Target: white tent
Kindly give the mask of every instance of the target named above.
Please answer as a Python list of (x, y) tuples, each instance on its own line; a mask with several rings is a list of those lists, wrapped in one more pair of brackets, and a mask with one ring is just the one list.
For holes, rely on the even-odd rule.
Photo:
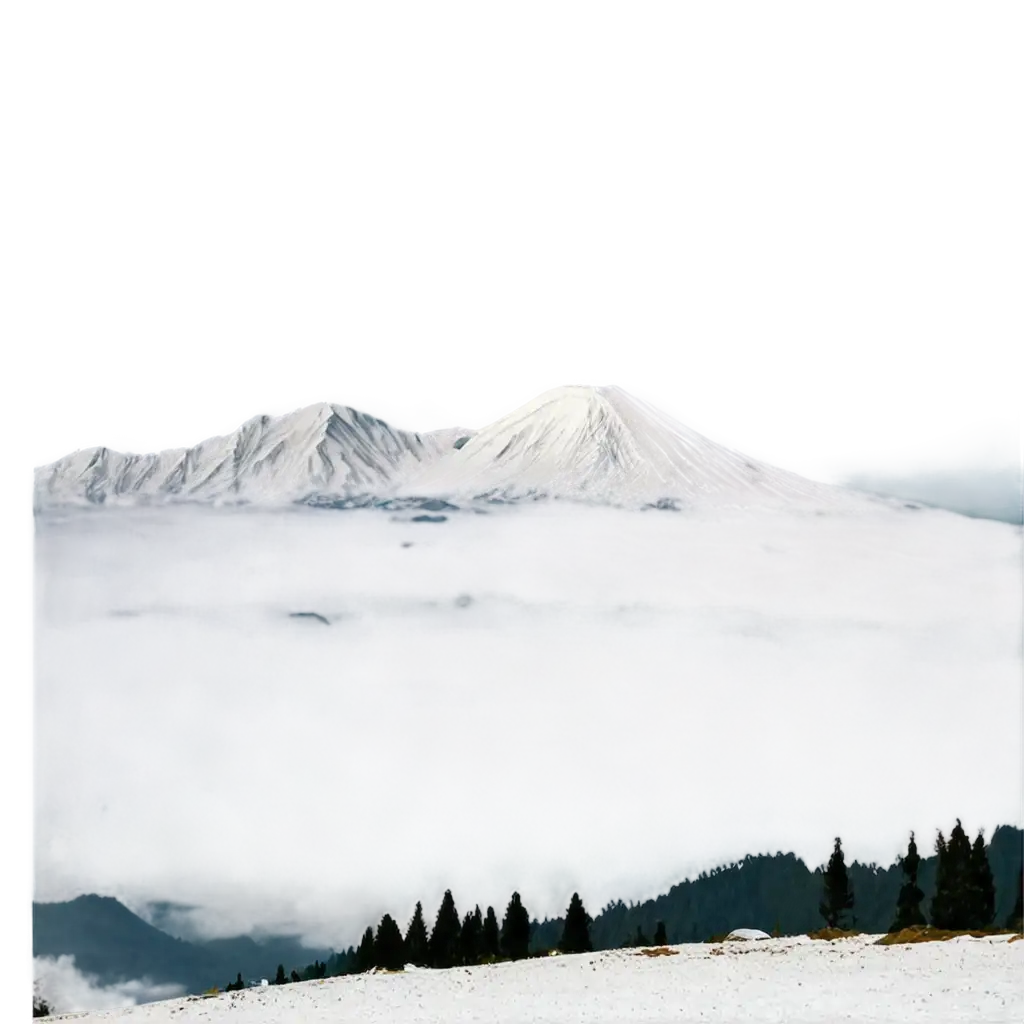
[(769, 934), (761, 930), (755, 929), (740, 928), (732, 931), (726, 936), (726, 940), (758, 940), (771, 938)]

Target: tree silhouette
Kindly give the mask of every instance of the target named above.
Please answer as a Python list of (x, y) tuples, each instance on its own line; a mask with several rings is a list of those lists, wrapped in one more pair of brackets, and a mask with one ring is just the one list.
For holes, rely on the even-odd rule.
[(417, 902), (413, 916), (408, 926), (404, 942), (406, 960), (416, 966), (425, 967), (429, 965), (430, 959), (429, 942), (423, 915), (422, 904)]
[(836, 837), (833, 851), (823, 877), (824, 885), (824, 897), (819, 906), (819, 911), (826, 921), (828, 927), (832, 928), (841, 927), (847, 912), (854, 906), (854, 898), (848, 877), (840, 838)]
[(374, 933), (372, 927), (368, 927), (364, 933), (359, 946), (356, 951), (355, 960), (355, 968), (356, 972), (364, 972), (370, 970), (374, 965)]
[(487, 959), (497, 959), (500, 955), (500, 934), (495, 912), (493, 906), (488, 906), (483, 924), (482, 945), (482, 958)]
[(282, 985), (287, 983), (287, 978), (283, 964), (278, 964), (277, 971), (273, 983), (276, 985)]
[(924, 897), (924, 893), (916, 883), (921, 859), (918, 852), (913, 831), (911, 832), (906, 857), (901, 858), (900, 863), (905, 880), (898, 894), (896, 916), (889, 929), (891, 933), (917, 925), (924, 925), (926, 921), (920, 905)]
[(958, 818), (947, 843), (940, 830), (936, 842), (936, 851), (938, 859), (936, 879), (936, 891), (931, 903), (932, 924), (938, 928), (952, 930), (965, 930), (972, 927), (971, 888), (971, 845), (962, 827)]
[(460, 951), (461, 925), (452, 894), (450, 890), (446, 890), (440, 906), (434, 928), (431, 934), (429, 946), (432, 967), (440, 968), (448, 968), (458, 964)]
[(466, 914), (462, 924), (460, 936), (460, 957), (462, 964), (471, 965), (479, 963), (482, 954), (483, 932), (483, 918), (479, 906), (476, 906), (475, 910)]
[(987, 928), (992, 922), (995, 916), (995, 888), (982, 830), (978, 833), (970, 854), (968, 877), (969, 892), (968, 899), (971, 921), (970, 927), (980, 929)]
[(1018, 870), (1017, 877), (1017, 895), (1015, 903), (1006, 921), (1006, 927), (1019, 932), (1024, 930), (1024, 872)]
[(52, 1011), (50, 1006), (44, 997), (40, 989), (39, 979), (38, 978), (33, 981), (33, 1018), (50, 1016)]
[(294, 968), (291, 972), (290, 977), (291, 982), (294, 983), (298, 982), (301, 980), (300, 976)]
[(508, 905), (502, 926), (501, 935), (501, 944), (503, 952), (512, 960), (518, 960), (528, 957), (530, 929), (530, 921), (528, 912), (522, 903), (518, 892), (514, 892)]
[(668, 945), (666, 929), (664, 921), (658, 919), (653, 941), (656, 946), (664, 946)]
[(592, 945), (589, 933), (589, 926), (592, 920), (586, 911), (578, 893), (573, 893), (566, 914), (562, 937), (558, 948), (564, 953), (583, 953), (592, 951)]
[(389, 914), (384, 914), (378, 927), (373, 949), (373, 961), (375, 967), (393, 971), (402, 970), (405, 962), (404, 953), (404, 943), (399, 927)]

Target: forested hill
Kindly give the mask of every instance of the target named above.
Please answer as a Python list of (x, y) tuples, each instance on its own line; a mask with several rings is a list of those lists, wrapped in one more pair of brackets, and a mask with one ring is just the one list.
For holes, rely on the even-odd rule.
[[(673, 886), (668, 893), (639, 904), (611, 903), (596, 915), (589, 932), (595, 949), (617, 948), (636, 936), (638, 927), (647, 938), (653, 937), (659, 920), (665, 924), (669, 943), (700, 941), (739, 927), (758, 928), (770, 933), (777, 928), (782, 934), (800, 934), (820, 928), (825, 924), (818, 910), (823, 888), (821, 867), (812, 871), (792, 853), (748, 856), (741, 861)], [(847, 867), (856, 902), (852, 911), (856, 928), (869, 933), (884, 933), (893, 921), (902, 875), (898, 862), (886, 868), (854, 862)], [(1008, 917), (1016, 897), (1018, 877), (1021, 873), (1024, 832), (1012, 826), (999, 826), (993, 834), (987, 851), (996, 889), (996, 924), (1001, 924)], [(532, 949), (554, 948), (561, 936), (564, 922), (562, 918), (536, 923), (530, 938)], [(918, 882), (926, 897), (923, 907), (926, 914), (935, 888), (936, 856), (922, 859)]]

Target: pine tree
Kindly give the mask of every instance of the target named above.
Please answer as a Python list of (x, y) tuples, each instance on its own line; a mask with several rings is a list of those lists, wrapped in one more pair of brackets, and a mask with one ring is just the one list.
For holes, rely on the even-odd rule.
[(487, 959), (497, 959), (500, 955), (500, 936), (498, 924), (493, 906), (488, 906), (483, 924), (482, 945), (482, 958)]
[(475, 910), (466, 914), (462, 924), (460, 936), (460, 954), (461, 962), (466, 965), (473, 965), (479, 963), (482, 952), (483, 930), (483, 918), (479, 906), (476, 906)]
[(650, 941), (644, 933), (643, 933), (641, 925), (638, 924), (635, 937), (632, 944), (637, 948), (650, 946)]
[(404, 944), (400, 930), (398, 926), (389, 914), (384, 914), (379, 925), (374, 942), (373, 953), (375, 967), (393, 971), (402, 970), (405, 964), (404, 949)]
[(461, 934), (461, 924), (450, 889), (445, 891), (429, 944), (431, 963), (435, 968), (447, 968), (458, 965), (459, 960), (459, 945)]
[(404, 942), (406, 961), (419, 967), (427, 967), (430, 962), (430, 953), (428, 936), (423, 915), (422, 904), (417, 902), (413, 916), (408, 926)]
[(890, 932), (897, 932), (916, 925), (924, 925), (926, 921), (920, 905), (925, 895), (916, 882), (920, 863), (920, 859), (913, 832), (911, 832), (906, 857), (901, 858), (901, 866), (905, 880), (898, 894), (896, 917), (889, 929)]
[(666, 929), (664, 921), (658, 919), (653, 942), (657, 946), (664, 946), (668, 945)]
[(1005, 926), (1018, 932), (1024, 931), (1024, 872), (1019, 871), (1017, 875), (1018, 885), (1018, 889), (1015, 904), (1006, 921)]
[(566, 914), (562, 937), (557, 947), (564, 953), (583, 953), (592, 951), (592, 945), (589, 933), (589, 926), (592, 920), (586, 911), (578, 893), (573, 893)]
[(988, 928), (995, 916), (995, 891), (993, 878), (987, 855), (983, 831), (979, 831), (970, 853), (968, 876), (968, 896), (969, 928), (976, 929)]
[(33, 980), (33, 1018), (44, 1017), (50, 1016), (51, 1012), (51, 1008), (44, 997), (40, 989), (39, 979)]
[(282, 985), (287, 983), (287, 978), (283, 964), (278, 964), (277, 971), (273, 983), (275, 985)]
[(936, 842), (936, 852), (938, 859), (936, 878), (936, 891), (931, 903), (932, 924), (939, 929), (962, 930), (970, 928), (971, 913), (970, 883), (971, 845), (958, 818), (947, 842), (939, 831)]
[(301, 980), (300, 976), (294, 968), (291, 972), (290, 977), (291, 982), (294, 983), (298, 982)]
[(363, 934), (359, 942), (359, 947), (355, 951), (355, 970), (360, 974), (365, 971), (370, 971), (374, 966), (374, 932), (373, 928), (368, 928)]
[(841, 845), (841, 840), (838, 836), (835, 840), (834, 849), (824, 874), (824, 899), (819, 905), (819, 911), (824, 918), (829, 928), (841, 927), (847, 912), (854, 906), (854, 896), (848, 877)]
[(530, 930), (530, 921), (528, 912), (522, 903), (518, 892), (514, 892), (508, 905), (502, 926), (501, 935), (501, 944), (503, 952), (512, 960), (518, 960), (528, 957)]

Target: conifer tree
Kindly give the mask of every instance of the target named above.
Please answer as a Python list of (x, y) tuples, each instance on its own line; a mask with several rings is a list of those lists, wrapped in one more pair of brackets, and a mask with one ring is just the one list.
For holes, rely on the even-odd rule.
[(374, 942), (374, 966), (380, 968), (392, 971), (402, 970), (405, 962), (404, 953), (404, 944), (400, 930), (398, 926), (389, 914), (384, 914), (379, 925)]
[(936, 878), (936, 891), (931, 903), (932, 924), (939, 929), (964, 930), (971, 927), (970, 888), (971, 845), (958, 818), (947, 842), (939, 831), (936, 842), (937, 865)]
[(277, 971), (273, 983), (275, 985), (282, 985), (287, 983), (287, 978), (283, 964), (278, 964)]
[(51, 1008), (42, 994), (39, 989), (39, 982), (37, 978), (33, 985), (33, 1018), (49, 1017), (51, 1013)]
[(819, 911), (826, 921), (828, 927), (833, 928), (841, 927), (847, 912), (854, 906), (854, 896), (848, 877), (840, 838), (836, 837), (833, 851), (824, 874), (824, 897), (819, 906)]
[(981, 929), (986, 928), (991, 924), (995, 916), (995, 891), (993, 878), (987, 855), (983, 831), (979, 831), (970, 853), (968, 876), (968, 894), (969, 928)]
[(668, 945), (666, 929), (664, 921), (658, 919), (653, 942), (657, 946), (664, 946)]
[(507, 908), (501, 931), (501, 944), (503, 952), (512, 960), (518, 960), (528, 957), (530, 930), (530, 921), (528, 912), (522, 903), (518, 892), (514, 892), (511, 898)]
[(493, 906), (488, 906), (483, 924), (482, 943), (482, 958), (487, 959), (497, 959), (500, 955), (500, 934), (495, 912)]
[(650, 941), (642, 930), (642, 926), (638, 924), (637, 928), (636, 935), (633, 941), (633, 945), (638, 948), (642, 947), (646, 947), (650, 945)]
[(476, 906), (475, 910), (466, 914), (462, 924), (460, 936), (460, 954), (461, 962), (466, 965), (471, 965), (479, 963), (482, 953), (483, 931), (483, 918), (479, 906)]
[(897, 932), (916, 925), (924, 925), (926, 921), (920, 905), (924, 897), (924, 893), (917, 884), (917, 877), (920, 864), (920, 859), (913, 832), (911, 832), (906, 857), (901, 858), (901, 866), (904, 877), (904, 882), (898, 894), (896, 916), (889, 929), (890, 932)]
[(1017, 878), (1018, 884), (1016, 901), (1005, 923), (1005, 927), (1019, 932), (1024, 931), (1024, 872), (1018, 871)]
[(589, 926), (592, 920), (586, 911), (578, 893), (573, 893), (566, 914), (562, 937), (558, 947), (563, 953), (583, 953), (592, 951), (592, 945), (589, 933)]
[(437, 968), (448, 968), (458, 964), (460, 951), (461, 925), (452, 895), (450, 890), (446, 889), (429, 942), (431, 965)]
[(370, 970), (374, 965), (374, 933), (372, 927), (368, 927), (365, 931), (359, 946), (356, 951), (355, 960), (355, 970), (360, 973)]
[(294, 983), (298, 982), (301, 980), (300, 976), (294, 968), (291, 972), (290, 977), (291, 982)]
[(422, 904), (417, 902), (413, 916), (408, 926), (404, 942), (406, 961), (416, 966), (425, 968), (430, 962), (430, 953), (428, 936), (423, 915)]

